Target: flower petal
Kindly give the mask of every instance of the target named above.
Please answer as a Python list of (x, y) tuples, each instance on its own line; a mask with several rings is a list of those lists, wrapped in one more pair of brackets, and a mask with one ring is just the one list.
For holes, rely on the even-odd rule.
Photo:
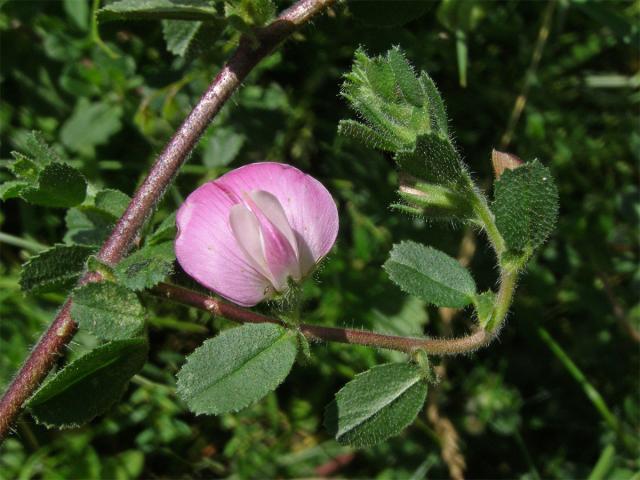
[(307, 273), (315, 263), (327, 254), (335, 242), (338, 231), (338, 214), (336, 206), (330, 194), (322, 184), (312, 177), (291, 166), (277, 163), (265, 162), (243, 166), (224, 175), (216, 181), (221, 187), (238, 195), (256, 190), (262, 190), (275, 196), (285, 212), (288, 222), (296, 236), (303, 276)]
[(230, 193), (221, 188), (214, 182), (210, 182), (193, 191), (180, 208), (177, 215), (178, 234), (175, 245), (177, 259), (184, 270), (201, 284), (233, 302), (243, 306), (252, 306), (264, 299), (266, 293), (271, 287), (271, 282), (248, 262), (231, 229), (229, 221), (230, 208), (238, 201)]

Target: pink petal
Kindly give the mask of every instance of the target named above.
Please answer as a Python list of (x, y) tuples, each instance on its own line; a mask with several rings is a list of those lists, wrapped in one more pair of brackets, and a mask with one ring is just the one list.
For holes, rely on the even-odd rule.
[(229, 221), (230, 209), (238, 200), (211, 181), (192, 192), (180, 208), (177, 215), (178, 234), (175, 245), (177, 259), (184, 270), (201, 284), (233, 302), (243, 306), (252, 306), (262, 301), (272, 284), (248, 262), (231, 229)]
[(235, 193), (259, 190), (267, 192), (276, 197), (285, 212), (288, 222), (296, 237), (302, 272), (303, 276), (322, 258), (329, 252), (335, 242), (338, 230), (338, 214), (336, 206), (330, 194), (322, 184), (312, 177), (291, 166), (277, 163), (265, 162), (243, 166), (220, 177), (216, 182), (224, 189)]

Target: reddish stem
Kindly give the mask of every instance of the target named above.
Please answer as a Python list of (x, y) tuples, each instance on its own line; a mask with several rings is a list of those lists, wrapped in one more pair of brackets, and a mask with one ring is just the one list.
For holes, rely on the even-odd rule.
[[(432, 338), (406, 337), (376, 333), (364, 330), (334, 327), (328, 327), (306, 324), (300, 324), (299, 329), (310, 341), (329, 341), (375, 347), (410, 353), (421, 349), (432, 355), (452, 355), (472, 352), (486, 345), (493, 339), (494, 335), (481, 329), (477, 330), (468, 336), (448, 339), (444, 338)], [(219, 299), (213, 298), (179, 286), (162, 283), (153, 289), (152, 293), (157, 296), (165, 298), (212, 313), (240, 323), (273, 323), (284, 325), (281, 320), (251, 311)]]
[[(114, 265), (126, 255), (147, 219), (208, 125), (252, 69), (296, 29), (307, 22), (315, 15), (336, 0), (301, 0), (285, 11), (271, 24), (254, 32), (253, 38), (243, 37), (237, 50), (218, 74), (202, 97), (165, 147), (134, 196), (127, 209), (100, 250), (98, 258), (108, 264)], [(77, 327), (70, 315), (71, 300), (69, 297), (50, 326), (40, 339), (8, 388), (0, 401), (0, 442), (4, 439), (26, 401), (45, 378), (75, 333)], [(81, 283), (100, 280), (98, 275), (89, 275), (82, 278)]]

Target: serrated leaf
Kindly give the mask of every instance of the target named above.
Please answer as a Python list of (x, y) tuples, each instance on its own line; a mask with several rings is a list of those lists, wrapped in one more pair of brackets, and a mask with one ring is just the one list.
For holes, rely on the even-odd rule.
[(187, 52), (192, 42), (203, 24), (199, 21), (179, 20), (163, 20), (162, 23), (163, 36), (166, 43), (167, 50), (172, 53), (179, 56), (184, 56)]
[(417, 137), (415, 149), (411, 151), (401, 152), (396, 155), (396, 161), (402, 170), (427, 183), (433, 183), (439, 185), (445, 185), (460, 190), (470, 188), (465, 169), (459, 156), (449, 139), (436, 134), (424, 134)]
[(405, 0), (386, 1), (374, 0), (353, 0), (348, 2), (349, 8), (356, 19), (367, 25), (377, 27), (394, 27), (403, 25), (424, 15), (432, 6), (432, 2), (425, 1)]
[(94, 251), (93, 247), (77, 245), (56, 245), (51, 248), (29, 259), (22, 267), (20, 279), (20, 285), (23, 291), (30, 293), (41, 293), (65, 290), (73, 286), (83, 271), (86, 259)]
[(117, 264), (115, 268), (115, 274), (119, 283), (132, 290), (141, 290), (153, 287), (166, 278), (172, 272), (175, 256), (173, 242), (166, 242), (155, 245), (148, 245), (133, 253)]
[(61, 162), (60, 158), (44, 139), (42, 133), (37, 131), (33, 131), (26, 137), (25, 144), (27, 152), (34, 161), (41, 167), (43, 167), (52, 162)]
[(444, 307), (463, 307), (472, 302), (476, 292), (475, 283), (468, 270), (461, 266), (455, 259), (436, 249), (413, 242), (406, 241), (393, 246), (389, 258), (385, 263), (383, 267), (390, 277), (402, 290), (437, 306)]
[(67, 428), (84, 424), (109, 409), (122, 395), (130, 378), (141, 369), (147, 359), (148, 345), (146, 339), (131, 339), (110, 342), (95, 349), (69, 364), (43, 385), (29, 401), (27, 405), (38, 422), (51, 427)]
[(542, 244), (554, 229), (558, 214), (558, 191), (550, 171), (538, 161), (534, 160), (513, 170), (506, 170), (495, 184), (495, 200), (492, 207), (496, 217), (496, 224), (506, 243), (508, 248), (517, 251), (533, 250)]
[(178, 394), (187, 404), (190, 410), (198, 414), (218, 414), (240, 410), (255, 402), (277, 387), (288, 375), (297, 355), (297, 342), (295, 333), (275, 324), (248, 324), (224, 331), (216, 337), (206, 341), (188, 357), (186, 363), (178, 374)]
[(37, 205), (61, 208), (68, 208), (79, 204), (84, 201), (86, 194), (87, 183), (83, 175), (76, 169), (66, 164), (54, 162), (45, 166), (39, 175), (37, 184), (27, 187), (20, 192), (20, 196), (27, 202)]
[(428, 387), (419, 369), (415, 365), (404, 363), (392, 363), (374, 367), (369, 371), (359, 374), (336, 394), (334, 401), (326, 407), (324, 424), (329, 432), (338, 442), (356, 447), (365, 447), (373, 445), (398, 434), (412, 422), (420, 411), (424, 403)]
[(79, 324), (80, 328), (85, 330), (104, 340), (119, 340), (133, 337), (139, 334), (144, 328), (144, 310), (135, 293), (123, 286), (112, 282), (103, 282), (99, 283), (91, 283), (81, 286), (74, 292), (71, 313), (73, 320)]
[(30, 182), (36, 182), (41, 169), (39, 165), (33, 160), (19, 152), (14, 151), (10, 154), (15, 158), (9, 165), (9, 169), (17, 178), (26, 180)]
[(4, 182), (0, 186), (0, 198), (4, 201), (12, 198), (16, 198), (20, 197), (21, 192), (28, 188), (30, 184), (30, 182), (18, 180), (12, 180)]
[(215, 7), (205, 0), (122, 0), (109, 4), (97, 11), (97, 17), (99, 21), (104, 22), (118, 20), (160, 20), (164, 19), (183, 20), (219, 20), (220, 18)]
[(96, 193), (94, 201), (94, 204), (96, 208), (113, 216), (113, 218), (117, 219), (121, 217), (131, 201), (130, 197), (121, 191), (113, 189), (105, 189)]

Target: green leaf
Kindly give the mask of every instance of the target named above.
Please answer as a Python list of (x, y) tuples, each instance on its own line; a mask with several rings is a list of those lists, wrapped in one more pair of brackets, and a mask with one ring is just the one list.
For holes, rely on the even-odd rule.
[(67, 428), (83, 424), (108, 410), (122, 395), (130, 378), (141, 369), (147, 359), (148, 345), (146, 339), (130, 339), (110, 342), (95, 349), (69, 364), (43, 385), (27, 403), (37, 422), (52, 427)]
[(393, 152), (397, 151), (401, 146), (393, 142), (393, 139), (382, 135), (368, 126), (353, 120), (340, 120), (338, 128), (338, 133), (345, 136), (350, 137), (358, 141), (368, 147), (381, 150)]
[(105, 189), (96, 193), (94, 201), (94, 204), (96, 208), (113, 216), (113, 218), (117, 219), (121, 217), (130, 203), (131, 199), (128, 195), (118, 190), (112, 189)]
[(86, 194), (87, 183), (83, 175), (76, 169), (66, 164), (54, 162), (46, 165), (39, 175), (37, 185), (28, 186), (20, 192), (20, 196), (26, 201), (32, 204), (51, 207), (66, 208), (80, 204), (84, 201)]
[(5, 182), (0, 185), (0, 198), (4, 201), (13, 198), (19, 198), (22, 191), (29, 187), (30, 182), (26, 181), (16, 180), (11, 180)]
[(84, 205), (68, 210), (65, 219), (67, 230), (63, 241), (68, 242), (87, 245), (100, 245), (107, 237), (116, 222), (116, 218), (110, 213), (90, 205)]
[(468, 270), (463, 267), (453, 258), (438, 250), (414, 242), (406, 241), (393, 246), (389, 258), (385, 263), (383, 267), (391, 279), (404, 291), (440, 307), (464, 307), (473, 301), (476, 290), (475, 283)]
[(173, 269), (173, 264), (175, 260), (175, 256), (173, 242), (166, 242), (155, 245), (148, 245), (133, 253), (117, 264), (115, 268), (115, 274), (118, 282), (132, 290), (141, 290), (153, 287), (170, 275)]
[(220, 16), (215, 7), (205, 0), (122, 0), (110, 4), (100, 9), (97, 13), (97, 17), (99, 21), (104, 22), (116, 20), (160, 20), (164, 19), (183, 20), (219, 20)]
[(387, 1), (373, 0), (353, 0), (348, 2), (349, 8), (356, 19), (367, 25), (377, 27), (396, 27), (405, 24), (422, 16), (431, 8), (433, 3), (428, 1), (404, 0)]
[(276, 4), (271, 0), (228, 0), (225, 4), (225, 15), (230, 22), (240, 30), (244, 31), (250, 28), (264, 26), (274, 18), (276, 13)]
[(492, 319), (494, 311), (496, 296), (494, 292), (489, 290), (475, 296), (474, 300), (474, 304), (479, 325), (484, 329)]
[(62, 125), (60, 132), (60, 138), (63, 144), (71, 150), (88, 156), (93, 154), (95, 146), (103, 144), (114, 134), (121, 129), (121, 122), (122, 110), (121, 106), (102, 102), (96, 102), (92, 103), (83, 97), (78, 102), (71, 117)]
[(179, 20), (162, 20), (162, 26), (163, 36), (165, 40), (168, 51), (179, 56), (184, 56), (187, 52), (192, 42), (196, 37), (202, 25), (201, 21)]
[(63, 7), (66, 14), (79, 29), (83, 31), (87, 31), (89, 24), (89, 2), (74, 0), (63, 0)]
[(543, 243), (553, 230), (557, 221), (559, 205), (558, 200), (558, 191), (550, 171), (538, 161), (534, 160), (513, 170), (505, 170), (499, 180), (495, 182), (495, 200), (492, 207), (496, 217), (496, 224), (506, 243), (509, 248), (516, 251), (526, 251), (535, 249)]
[(388, 53), (388, 60), (394, 74), (395, 79), (405, 100), (417, 107), (421, 107), (425, 100), (421, 86), (411, 66), (404, 55), (398, 47), (394, 47)]
[(295, 333), (275, 324), (248, 324), (224, 331), (216, 337), (206, 341), (188, 357), (186, 363), (178, 374), (177, 393), (187, 404), (190, 410), (198, 414), (218, 414), (240, 410), (260, 399), (273, 390), (286, 378), (295, 360), (297, 352), (297, 342)]
[(8, 167), (11, 172), (18, 178), (33, 182), (37, 181), (41, 168), (35, 161), (20, 153), (15, 151), (11, 153), (15, 160), (10, 163)]
[(414, 151), (401, 152), (396, 155), (396, 161), (402, 170), (425, 182), (440, 185), (445, 185), (458, 190), (464, 190), (470, 188), (466, 171), (458, 154), (449, 139), (435, 134), (423, 134), (418, 137)]
[(398, 434), (413, 421), (422, 408), (427, 394), (427, 383), (422, 377), (421, 371), (415, 365), (404, 363), (391, 363), (374, 367), (370, 370), (358, 375), (337, 393), (333, 402), (328, 405), (325, 411), (325, 426), (338, 442), (356, 447), (365, 447), (373, 445)]
[(211, 137), (206, 144), (203, 156), (203, 162), (205, 166), (213, 168), (225, 166), (232, 162), (237, 156), (246, 140), (245, 136), (236, 132), (230, 128), (219, 127), (215, 129)]
[(144, 329), (144, 310), (135, 293), (123, 286), (110, 282), (102, 282), (100, 283), (91, 283), (81, 286), (74, 292), (71, 310), (71, 316), (79, 325), (81, 329), (85, 329), (100, 338), (106, 340), (116, 340), (130, 338), (139, 334)]
[(59, 162), (61, 161), (59, 157), (51, 147), (46, 142), (41, 132), (33, 131), (25, 138), (25, 143), (26, 151), (30, 156), (39, 166), (43, 167), (52, 162)]
[(438, 133), (442, 136), (448, 136), (448, 121), (445, 106), (442, 98), (435, 84), (429, 75), (423, 71), (420, 76), (420, 83), (428, 99), (428, 109), (431, 120), (431, 127), (434, 132)]
[(31, 293), (41, 293), (65, 290), (73, 286), (83, 271), (86, 259), (95, 249), (91, 247), (76, 245), (69, 246), (65, 245), (56, 245), (31, 258), (23, 265), (20, 278), (20, 285), (23, 291)]
[(175, 238), (177, 232), (176, 221), (176, 213), (174, 212), (163, 219), (159, 226), (155, 230), (152, 234), (147, 237), (146, 243), (150, 245), (153, 244), (158, 244)]

